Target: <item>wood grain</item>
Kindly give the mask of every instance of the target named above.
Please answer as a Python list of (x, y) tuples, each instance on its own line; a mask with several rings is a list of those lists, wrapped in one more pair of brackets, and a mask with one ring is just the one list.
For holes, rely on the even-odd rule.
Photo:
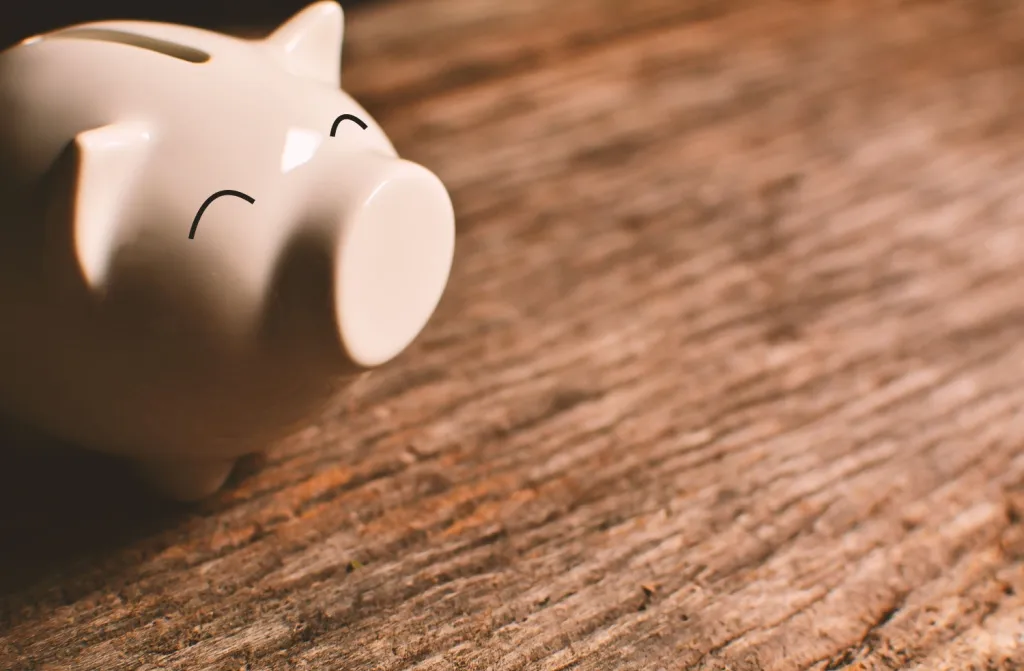
[(170, 508), (128, 488), (117, 464), (63, 447), (32, 448), (14, 436), (1, 464), (0, 669), (142, 669), (437, 669), (1024, 669), (1024, 199), (1024, 5), (994, 0), (674, 0), (600, 1), (399, 0), (350, 12), (344, 83), (380, 120), (404, 155), (434, 168), (451, 187), (461, 223), (450, 291), (423, 337), (395, 363), (355, 381), (318, 423), (244, 467), (224, 493), (195, 509)]

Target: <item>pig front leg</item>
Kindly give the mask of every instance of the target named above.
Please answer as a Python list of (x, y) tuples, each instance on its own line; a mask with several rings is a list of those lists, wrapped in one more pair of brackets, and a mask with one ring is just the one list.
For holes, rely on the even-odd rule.
[(144, 460), (137, 462), (136, 467), (141, 478), (165, 496), (181, 502), (194, 502), (211, 495), (220, 489), (234, 468), (237, 459), (209, 459), (170, 458)]

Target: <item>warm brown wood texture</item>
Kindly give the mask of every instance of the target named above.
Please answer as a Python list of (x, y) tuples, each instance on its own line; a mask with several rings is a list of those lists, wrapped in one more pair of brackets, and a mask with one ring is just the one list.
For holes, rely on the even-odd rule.
[(1024, 244), (1024, 4), (1006, 1), (401, 0), (350, 13), (345, 82), (388, 129), (401, 152), (434, 168), (452, 188), (461, 227), (451, 288), (423, 338), (397, 362), (357, 381), (320, 422), (243, 469), (223, 494), (195, 509), (167, 508), (125, 490), (116, 464), (66, 450), (9, 449), (3, 458), (0, 668), (130, 670), (441, 669), (1024, 669)]

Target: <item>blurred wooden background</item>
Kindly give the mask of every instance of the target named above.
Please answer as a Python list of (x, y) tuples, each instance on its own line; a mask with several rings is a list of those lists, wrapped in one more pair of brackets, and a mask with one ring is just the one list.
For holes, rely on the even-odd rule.
[[(461, 225), (452, 286), (423, 338), (395, 363), (357, 382), (320, 422), (242, 468), (222, 495), (193, 509), (162, 505), (131, 489), (116, 463), (10, 434), (0, 458), (0, 669), (152, 670), (430, 669), (1024, 669), (1024, 271), (1024, 120), (1024, 4), (1006, 0), (780, 0), (393, 0), (350, 8), (344, 79), (407, 156), (435, 169), (451, 187)], [(224, 3), (213, 23), (246, 13)], [(290, 10), (252, 22), (269, 28)]]

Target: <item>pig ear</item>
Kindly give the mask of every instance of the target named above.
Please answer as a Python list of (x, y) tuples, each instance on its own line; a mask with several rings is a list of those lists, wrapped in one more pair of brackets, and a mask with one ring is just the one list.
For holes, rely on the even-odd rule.
[(309, 5), (285, 22), (266, 38), (265, 42), (276, 52), (286, 68), (291, 74), (316, 80), (336, 87), (340, 86), (340, 66), (344, 27), (343, 9), (334, 0), (326, 0)]
[(75, 175), (72, 193), (71, 213), (74, 247), (79, 265), (89, 286), (95, 289), (103, 286), (116, 243), (117, 234), (121, 221), (122, 205), (137, 172), (146, 157), (150, 144), (150, 133), (143, 127), (125, 124), (114, 124), (83, 132), (77, 135), (73, 143), (73, 152), (75, 156)]

